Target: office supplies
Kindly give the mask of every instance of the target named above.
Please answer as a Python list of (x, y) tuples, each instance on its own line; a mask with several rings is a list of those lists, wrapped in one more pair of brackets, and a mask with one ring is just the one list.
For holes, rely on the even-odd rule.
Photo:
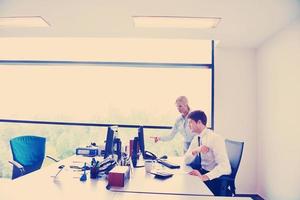
[(91, 162), (90, 173), (90, 177), (91, 179), (95, 179), (98, 178), (99, 169), (98, 164), (100, 162), (95, 160), (97, 159), (93, 158)]
[(124, 187), (125, 184), (130, 177), (130, 171), (128, 166), (117, 166), (109, 172), (108, 177), (108, 185), (118, 187)]
[(56, 173), (56, 175), (50, 177), (56, 178), (57, 178), (57, 177), (63, 169), (65, 166), (66, 165), (61, 165), (57, 168), (60, 170)]
[(65, 167), (64, 165), (61, 165), (57, 168), (61, 169)]
[[(119, 161), (119, 165), (124, 166), (128, 166), (130, 165), (129, 161), (130, 163), (129, 159), (130, 161), (130, 157), (128, 157), (128, 154), (123, 152), (120, 160)], [(125, 150), (126, 152), (126, 149)]]
[(76, 148), (76, 155), (80, 155), (93, 157), (98, 155), (98, 148), (93, 146), (88, 146), (86, 147), (82, 147)]
[(114, 153), (117, 154), (118, 158), (118, 160), (120, 160), (122, 156), (122, 150), (121, 152), (122, 146), (122, 144), (120, 138), (115, 138), (113, 142), (113, 147), (114, 145), (113, 150), (114, 148)]
[(157, 158), (157, 162), (171, 169), (176, 169), (180, 168), (180, 165), (176, 164), (166, 160), (158, 159)]
[(113, 169), (117, 164), (116, 160), (111, 156), (108, 157), (101, 162), (99, 163), (97, 163), (97, 166), (99, 169), (98, 168), (99, 172), (98, 170), (99, 174), (101, 172), (106, 174), (110, 172), (109, 171)]
[(150, 173), (152, 171), (153, 165), (155, 161), (151, 160), (146, 160), (144, 161), (145, 171), (146, 173)]
[(85, 168), (86, 170), (86, 162), (84, 165), (84, 169), (83, 174), (80, 178), (80, 181), (86, 181), (87, 179), (86, 172)]
[(129, 156), (132, 157), (133, 145), (134, 140), (132, 139), (130, 140), (129, 141)]
[(73, 165), (68, 166), (72, 169), (82, 170), (82, 171), (86, 170), (90, 170), (90, 167), (88, 165), (84, 166), (80, 167), (82, 166)]
[(171, 173), (159, 171), (153, 171), (155, 172), (151, 172), (149, 173), (155, 175), (155, 178), (160, 179), (166, 179), (171, 177), (174, 175)]
[(95, 179), (99, 177), (98, 176), (99, 170), (95, 167), (91, 167), (90, 170), (90, 177), (91, 179)]

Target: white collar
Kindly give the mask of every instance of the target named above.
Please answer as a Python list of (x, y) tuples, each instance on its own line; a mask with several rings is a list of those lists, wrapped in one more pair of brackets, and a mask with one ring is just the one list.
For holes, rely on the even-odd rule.
[(188, 116), (191, 112), (191, 108), (185, 117), (181, 114), (181, 118), (183, 119), (187, 119)]
[(206, 136), (208, 132), (208, 129), (205, 127), (199, 135), (201, 139), (202, 138)]

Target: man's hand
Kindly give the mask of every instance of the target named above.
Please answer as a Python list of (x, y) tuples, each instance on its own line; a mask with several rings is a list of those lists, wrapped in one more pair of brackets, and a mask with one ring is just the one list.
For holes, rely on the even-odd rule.
[(160, 139), (160, 137), (154, 136), (150, 136), (151, 139), (154, 139), (154, 142), (157, 143)]
[(189, 172), (190, 175), (197, 176), (201, 176), (201, 173), (197, 170), (191, 170), (193, 171)]
[(197, 170), (191, 170), (193, 171), (189, 172), (189, 174), (195, 176), (199, 177), (202, 181), (206, 181), (210, 179), (209, 178), (207, 175), (203, 175)]
[(200, 146), (196, 148), (192, 151), (192, 155), (194, 156), (199, 153), (204, 153), (204, 154), (208, 152), (209, 150), (209, 148), (207, 146), (203, 145)]
[(200, 177), (202, 181), (205, 181), (210, 180), (208, 176), (206, 175), (201, 175), (201, 177)]

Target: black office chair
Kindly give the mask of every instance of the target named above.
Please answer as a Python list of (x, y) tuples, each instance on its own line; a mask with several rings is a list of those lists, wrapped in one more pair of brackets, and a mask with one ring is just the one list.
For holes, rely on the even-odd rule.
[(222, 186), (222, 191), (220, 192), (220, 196), (234, 196), (236, 195), (235, 191), (236, 189), (235, 184), (235, 180), (236, 176), (240, 163), (242, 156), (244, 144), (244, 142), (239, 142), (226, 139), (225, 142), (226, 147), (231, 167), (231, 171), (232, 171), (230, 175), (224, 175), (220, 177), (220, 178), (224, 180), (225, 185)]

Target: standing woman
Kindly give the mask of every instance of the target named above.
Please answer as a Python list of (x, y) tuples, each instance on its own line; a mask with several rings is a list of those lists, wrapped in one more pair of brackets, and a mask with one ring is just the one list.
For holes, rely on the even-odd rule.
[(178, 132), (180, 132), (184, 139), (183, 149), (185, 154), (188, 149), (194, 136), (194, 135), (191, 131), (190, 127), (189, 126), (187, 117), (191, 110), (188, 104), (188, 100), (187, 97), (183, 96), (179, 96), (176, 100), (175, 105), (176, 103), (177, 110), (179, 111), (180, 115), (176, 120), (174, 126), (173, 126), (170, 134), (166, 136), (160, 137), (157, 136), (153, 137), (151, 138), (153, 138), (155, 142), (162, 141), (169, 141), (173, 139)]

